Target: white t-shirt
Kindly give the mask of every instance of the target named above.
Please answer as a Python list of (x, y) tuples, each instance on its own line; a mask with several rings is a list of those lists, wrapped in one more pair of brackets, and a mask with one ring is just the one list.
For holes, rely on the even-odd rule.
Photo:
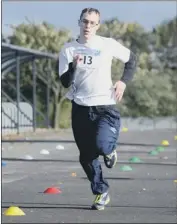
[(61, 75), (68, 70), (69, 63), (73, 61), (73, 59), (76, 55), (80, 55), (82, 59), (77, 66), (74, 76), (74, 83), (69, 89), (69, 91), (66, 96), (68, 99), (73, 100), (78, 104), (87, 106), (106, 105), (116, 104), (115, 92), (112, 81), (111, 76), (111, 71), (112, 59), (116, 58), (125, 63), (129, 60), (130, 54), (130, 50), (112, 38), (107, 38), (96, 35), (88, 42), (90, 43), (82, 44), (78, 43), (76, 40), (69, 43), (66, 43), (59, 53), (59, 76), (63, 76)]

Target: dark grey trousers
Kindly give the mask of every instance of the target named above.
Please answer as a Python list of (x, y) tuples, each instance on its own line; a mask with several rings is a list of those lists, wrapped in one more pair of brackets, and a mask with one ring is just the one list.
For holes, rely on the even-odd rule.
[(108, 182), (104, 179), (101, 165), (99, 159), (99, 155), (103, 156), (109, 154), (116, 148), (117, 142), (119, 136), (120, 124), (120, 115), (115, 105), (97, 106), (81, 106), (72, 101), (72, 125), (73, 133), (75, 140), (77, 146), (80, 152), (79, 160), (91, 184), (91, 187), (93, 194), (101, 194), (107, 191), (109, 187)]

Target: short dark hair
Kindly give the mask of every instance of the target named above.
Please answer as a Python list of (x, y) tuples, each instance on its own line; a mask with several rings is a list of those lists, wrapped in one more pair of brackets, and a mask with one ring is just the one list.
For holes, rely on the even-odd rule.
[(98, 9), (92, 8), (84, 8), (81, 13), (80, 16), (80, 21), (84, 13), (90, 13), (94, 12), (100, 16), (100, 13)]

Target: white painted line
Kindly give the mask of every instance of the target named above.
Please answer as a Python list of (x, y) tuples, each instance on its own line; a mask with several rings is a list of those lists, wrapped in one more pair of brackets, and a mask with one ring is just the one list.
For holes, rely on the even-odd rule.
[(7, 176), (4, 180), (2, 177), (2, 184), (5, 184), (10, 183), (24, 179), (28, 177), (26, 174), (25, 176), (16, 178), (9, 178), (11, 177), (7, 178)]

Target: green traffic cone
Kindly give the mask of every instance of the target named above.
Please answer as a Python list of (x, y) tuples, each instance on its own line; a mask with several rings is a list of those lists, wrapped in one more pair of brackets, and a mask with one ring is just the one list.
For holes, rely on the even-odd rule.
[(159, 154), (158, 151), (154, 150), (153, 150), (148, 153), (151, 155), (158, 155)]
[(133, 169), (131, 167), (127, 165), (123, 165), (123, 167), (122, 165), (120, 169), (122, 170), (120, 171), (131, 171)]
[(141, 162), (141, 159), (138, 157), (133, 157), (128, 160), (133, 163)]
[(156, 151), (161, 152), (165, 150), (164, 147), (159, 146), (159, 147), (156, 148)]

